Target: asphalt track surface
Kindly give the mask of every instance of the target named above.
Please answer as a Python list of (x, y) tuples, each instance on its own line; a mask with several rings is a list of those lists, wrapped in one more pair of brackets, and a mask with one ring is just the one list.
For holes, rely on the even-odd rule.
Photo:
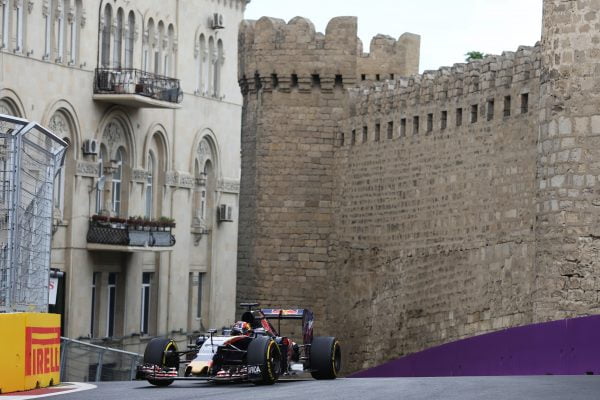
[(291, 381), (279, 382), (272, 386), (255, 386), (251, 384), (213, 384), (202, 382), (178, 381), (165, 388), (156, 388), (143, 381), (125, 382), (101, 382), (96, 389), (51, 397), (54, 400), (105, 400), (109, 399), (128, 400), (191, 400), (200, 399), (223, 400), (281, 400), (318, 400), (341, 399), (347, 400), (360, 399), (411, 399), (485, 400), (489, 399), (532, 400), (559, 400), (600, 399), (600, 376), (539, 376), (535, 377), (471, 377), (449, 378), (414, 378), (340, 379), (333, 381)]

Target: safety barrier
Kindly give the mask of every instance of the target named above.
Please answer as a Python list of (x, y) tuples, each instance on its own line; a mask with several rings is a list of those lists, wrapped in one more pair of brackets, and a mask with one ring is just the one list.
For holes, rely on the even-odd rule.
[(55, 385), (60, 383), (60, 315), (41, 313), (8, 313), (0, 315), (0, 352), (2, 360), (0, 364), (0, 393), (8, 393)]
[(68, 381), (89, 382), (106, 381), (123, 381), (135, 379), (136, 368), (142, 361), (142, 356), (138, 354), (121, 350), (96, 345), (76, 340), (63, 337), (61, 340), (62, 347), (61, 360), (61, 381)]

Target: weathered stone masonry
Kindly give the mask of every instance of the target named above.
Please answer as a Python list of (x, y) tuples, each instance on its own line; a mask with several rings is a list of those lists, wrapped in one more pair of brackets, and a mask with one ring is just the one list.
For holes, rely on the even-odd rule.
[[(517, 51), (466, 65), (459, 65), (418, 76), (349, 91), (349, 117), (340, 123), (344, 137), (336, 153), (337, 182), (336, 199), (337, 260), (332, 279), (346, 283), (344, 289), (330, 300), (334, 321), (342, 324), (347, 315), (369, 316), (367, 324), (354, 324), (350, 334), (349, 356), (355, 367), (363, 367), (392, 355), (408, 353), (450, 340), (531, 321), (534, 247), (537, 102), (528, 102), (526, 109), (521, 109), (521, 96), (539, 98), (539, 48), (522, 48)], [(363, 340), (381, 329), (394, 341)]]
[(289, 23), (266, 18), (244, 24), (240, 36), (240, 81), (245, 99), (242, 145), (242, 173), (238, 299), (256, 299), (267, 305), (306, 306), (314, 308), (318, 317), (318, 331), (336, 335), (344, 341), (348, 371), (358, 369), (438, 344), (503, 328), (597, 312), (600, 277), (597, 269), (600, 161), (600, 54), (595, 48), (600, 40), (600, 0), (544, 1), (544, 26), (541, 44), (474, 62), (414, 75), (418, 68), (418, 36), (405, 34), (398, 41), (378, 35), (372, 42), (370, 56), (363, 55), (354, 18), (333, 19), (325, 36), (315, 33), (311, 23), (297, 17)]

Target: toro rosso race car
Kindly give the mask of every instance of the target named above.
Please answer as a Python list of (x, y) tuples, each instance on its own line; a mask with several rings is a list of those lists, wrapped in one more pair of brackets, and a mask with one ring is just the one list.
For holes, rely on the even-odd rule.
[[(313, 313), (306, 309), (253, 309), (258, 303), (242, 303), (241, 307), (247, 307), (240, 320), (229, 329), (224, 329), (222, 335), (217, 335), (215, 330), (210, 330), (208, 336), (200, 335), (192, 349), (185, 351), (178, 351), (176, 343), (172, 339), (156, 338), (149, 342), (144, 352), (143, 365), (138, 366), (136, 378), (143, 379), (156, 386), (168, 386), (176, 380), (185, 380), (192, 379), (219, 382), (251, 382), (257, 384), (272, 384), (282, 376), (292, 376), (304, 371), (308, 372), (316, 379), (335, 379), (341, 368), (341, 350), (339, 342), (333, 337), (313, 337)], [(302, 320), (302, 344), (296, 343), (279, 333), (282, 320)], [(278, 320), (278, 330), (272, 325), (272, 320)], [(179, 369), (181, 364), (185, 365), (182, 376)], [(186, 355), (194, 358), (187, 362)]]

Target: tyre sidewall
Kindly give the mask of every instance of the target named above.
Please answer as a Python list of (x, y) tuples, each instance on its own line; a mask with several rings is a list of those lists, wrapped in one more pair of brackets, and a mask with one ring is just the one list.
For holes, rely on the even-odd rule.
[[(156, 365), (162, 369), (166, 369), (174, 367), (178, 368), (178, 360), (170, 357), (179, 357), (175, 355), (171, 355), (168, 359), (169, 352), (177, 352), (177, 348), (176, 344), (172, 339), (164, 338), (153, 338), (148, 344), (145, 350), (143, 360), (144, 364)], [(161, 387), (168, 386), (175, 381), (171, 379), (157, 379), (149, 377), (147, 380), (152, 385)], [(174, 364), (177, 361), (177, 365)]]
[(334, 337), (315, 337), (311, 345), (310, 356), (310, 363), (311, 375), (316, 379), (336, 379), (341, 369), (341, 348), (338, 340)]
[[(249, 379), (254, 383), (259, 384), (272, 384), (279, 378), (279, 370), (281, 362), (281, 355), (280, 350), (275, 341), (268, 337), (256, 337), (250, 344), (248, 348), (247, 361), (248, 367), (259, 366), (260, 368), (260, 374), (256, 375), (249, 375)], [(269, 362), (274, 352), (277, 352), (278, 358), (274, 363)]]

